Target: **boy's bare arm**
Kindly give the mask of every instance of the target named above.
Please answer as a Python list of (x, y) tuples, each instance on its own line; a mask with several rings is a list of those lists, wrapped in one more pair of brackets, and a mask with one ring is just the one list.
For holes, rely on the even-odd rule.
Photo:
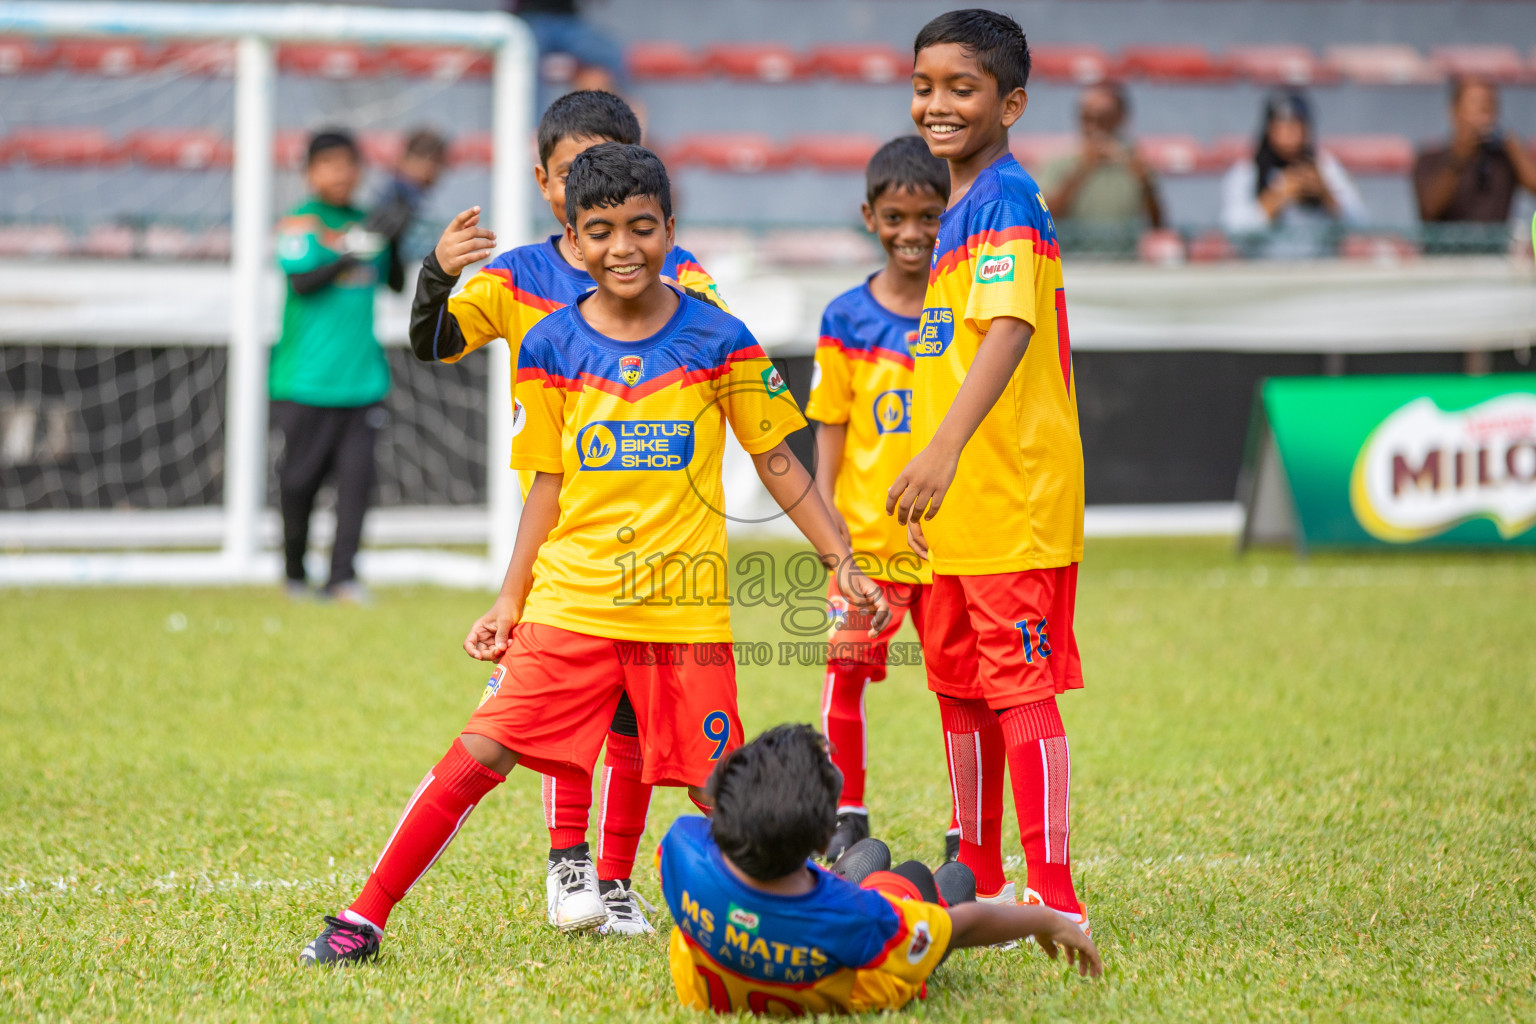
[(834, 498), (836, 479), (841, 465), (846, 444), (847, 423), (823, 423), (818, 424), (816, 435), (816, 462), (815, 479), (816, 487), (844, 542), (851, 545), (851, 534), (844, 518), (836, 507)]
[(784, 441), (769, 450), (752, 456), (759, 477), (770, 494), (815, 549), (825, 565), (837, 572), (840, 589), (854, 604), (873, 611), (870, 636), (878, 636), (889, 624), (891, 613), (883, 591), (854, 562), (848, 542), (841, 537), (809, 474)]
[(937, 515), (956, 472), (957, 463), (965, 445), (1004, 392), (1027, 349), (1033, 330), (1032, 325), (1013, 317), (993, 318), (955, 399), (929, 444), (914, 456), (890, 488), (885, 509), (905, 525), (913, 515), (931, 519)]
[(949, 945), (951, 949), (984, 946), (1032, 937), (1049, 956), (1056, 959), (1059, 946), (1065, 949), (1069, 963), (1077, 963), (1081, 975), (1097, 977), (1102, 974), (1102, 962), (1095, 944), (1073, 923), (1052, 909), (1042, 906), (996, 905), (967, 901), (947, 909), (953, 928)]
[(559, 516), (559, 497), (563, 476), (559, 474), (537, 472), (520, 516), (514, 548), (500, 593), (492, 607), (471, 628), (463, 643), (465, 651), (476, 660), (495, 661), (506, 651), (511, 628), (520, 620), (524, 602), (532, 582), (532, 569), (540, 547), (556, 524)]

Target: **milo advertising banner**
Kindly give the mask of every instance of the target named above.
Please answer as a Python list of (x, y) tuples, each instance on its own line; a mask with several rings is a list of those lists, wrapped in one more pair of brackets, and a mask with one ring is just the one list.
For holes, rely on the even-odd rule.
[(1243, 542), (1292, 541), (1301, 547), (1344, 546), (1461, 546), (1536, 545), (1536, 373), (1474, 377), (1420, 376), (1269, 379), (1260, 387), (1238, 496), (1246, 509)]

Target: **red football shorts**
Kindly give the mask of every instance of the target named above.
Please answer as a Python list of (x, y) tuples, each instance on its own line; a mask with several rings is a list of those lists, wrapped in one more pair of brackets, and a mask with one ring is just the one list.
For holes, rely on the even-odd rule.
[(512, 631), (510, 646), (497, 665), (481, 704), (465, 726), (464, 732), (487, 737), (519, 754), (520, 764), (538, 772), (588, 782), (620, 696), (627, 692), (635, 710), (643, 757), (642, 781), (655, 785), (704, 785), (719, 759), (743, 744), (732, 650), (729, 643), (694, 644), (633, 642), (592, 636), (538, 623), (519, 623)]
[(831, 628), (828, 656), (829, 664), (867, 665), (871, 667), (869, 681), (879, 681), (885, 678), (889, 652), (889, 643), (909, 613), (920, 638), (922, 634), (930, 585), (879, 580), (875, 581), (883, 591), (892, 613), (891, 623), (878, 639), (868, 635), (871, 613), (856, 607), (841, 593), (835, 572), (829, 581), (828, 610)]
[(1038, 701), (1084, 685), (1073, 625), (1078, 563), (1062, 567), (973, 576), (935, 574), (922, 637), (925, 660), (929, 667), (930, 689), (955, 698), (985, 700), (994, 711)]

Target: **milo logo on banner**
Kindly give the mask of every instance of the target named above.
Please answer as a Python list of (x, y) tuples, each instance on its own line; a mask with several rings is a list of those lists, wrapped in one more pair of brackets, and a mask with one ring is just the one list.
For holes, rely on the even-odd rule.
[(1364, 530), (1379, 540), (1401, 543), (1432, 537), (1472, 518), (1491, 519), (1501, 537), (1508, 540), (1536, 525), (1536, 394), (1508, 393), (1456, 412), (1444, 412), (1431, 397), (1416, 398), (1391, 413), (1371, 432), (1356, 456), (1349, 484), (1350, 507)]

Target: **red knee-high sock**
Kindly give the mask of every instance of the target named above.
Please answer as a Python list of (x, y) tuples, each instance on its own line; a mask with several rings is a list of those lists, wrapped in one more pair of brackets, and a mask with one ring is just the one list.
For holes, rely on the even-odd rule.
[(601, 780), (601, 796), (597, 853), (597, 872), (600, 880), (628, 879), (631, 875), (639, 843), (645, 829), (653, 788), (642, 781), (642, 749), (638, 737), (625, 736), (610, 730), (607, 736), (605, 757)]
[(592, 802), (592, 781), (589, 775), (584, 781), (576, 781), (569, 778), (546, 775), (542, 779), (542, 798), (551, 849), (562, 850), (585, 841), (589, 823), (589, 814)]
[(870, 677), (870, 666), (847, 663), (832, 663), (825, 676), (822, 700), (823, 730), (829, 741), (831, 761), (843, 773), (843, 788), (837, 811), (865, 811), (864, 799), (867, 759), (867, 734), (863, 696)]
[(976, 878), (978, 894), (996, 894), (1006, 883), (1002, 862), (1001, 837), (1005, 748), (997, 717), (980, 699), (959, 699), (938, 695), (946, 747), (955, 819), (961, 835), (959, 861), (971, 869)]
[(1069, 854), (1070, 762), (1068, 745), (1055, 697), (1008, 709), (998, 715), (1005, 741), (1022, 844), (1028, 869), (1028, 883), (1051, 908), (1077, 914), (1081, 909), (1072, 883)]
[(348, 911), (382, 930), (393, 908), (442, 853), (483, 795), (506, 779), (502, 775), (477, 763), (457, 737), (443, 759), (427, 774), (413, 794), (359, 896)]

